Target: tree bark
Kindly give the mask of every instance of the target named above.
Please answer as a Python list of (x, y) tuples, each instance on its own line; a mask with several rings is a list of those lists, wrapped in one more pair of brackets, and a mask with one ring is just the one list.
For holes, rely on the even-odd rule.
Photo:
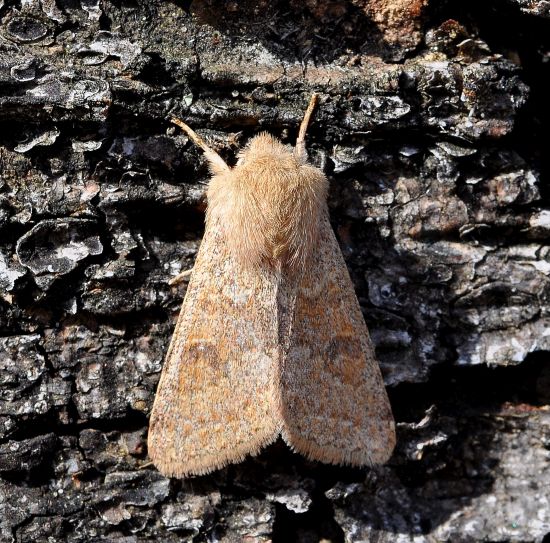
[[(549, 119), (550, 3), (545, 0), (432, 1), (424, 0), (280, 1), (0, 0), (0, 541), (34, 542), (259, 541), (546, 541), (550, 530), (550, 458), (550, 370), (546, 360), (550, 345), (549, 156), (544, 143)], [(330, 213), (376, 348), (398, 425), (398, 448), (388, 465), (368, 470), (333, 467), (306, 461), (278, 441), (256, 457), (211, 474), (182, 481), (166, 479), (148, 464), (146, 442), (148, 418), (165, 353), (186, 286), (167, 283), (179, 272), (191, 267), (202, 235), (208, 169), (203, 155), (168, 120), (174, 114), (203, 135), (230, 163), (248, 138), (264, 129), (292, 144), (311, 92), (319, 93), (322, 101), (308, 133), (308, 154), (330, 177)]]

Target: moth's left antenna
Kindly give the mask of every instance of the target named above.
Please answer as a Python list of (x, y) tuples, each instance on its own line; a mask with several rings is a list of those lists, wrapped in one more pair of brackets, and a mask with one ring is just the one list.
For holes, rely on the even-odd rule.
[(318, 101), (318, 94), (314, 93), (311, 97), (309, 104), (307, 108), (300, 126), (299, 133), (297, 139), (295, 148), (294, 153), (297, 158), (302, 161), (305, 162), (307, 158), (305, 142), (306, 133), (313, 113)]
[(230, 168), (219, 154), (207, 145), (207, 143), (192, 129), (185, 123), (179, 119), (172, 117), (170, 121), (179, 127), (189, 136), (191, 140), (203, 150), (207, 159), (210, 163), (213, 173), (222, 173), (230, 170)]

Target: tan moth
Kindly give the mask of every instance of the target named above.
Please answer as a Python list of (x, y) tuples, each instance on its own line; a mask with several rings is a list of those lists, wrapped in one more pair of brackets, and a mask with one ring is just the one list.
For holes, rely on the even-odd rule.
[(182, 121), (173, 120), (204, 150), (213, 174), (207, 193), (206, 228), (159, 383), (150, 420), (148, 443), (150, 459), (164, 475), (179, 477), (205, 473), (245, 458), (281, 436), (291, 448), (311, 459), (334, 464), (365, 466), (386, 462), (395, 447), (394, 422), (380, 372), (356, 295), (328, 216), (327, 197), (328, 181), (321, 170), (307, 163), (305, 135), (317, 98), (314, 94), (302, 122), (295, 148), (291, 150), (266, 132), (254, 137), (240, 154), (236, 166), (232, 168)]

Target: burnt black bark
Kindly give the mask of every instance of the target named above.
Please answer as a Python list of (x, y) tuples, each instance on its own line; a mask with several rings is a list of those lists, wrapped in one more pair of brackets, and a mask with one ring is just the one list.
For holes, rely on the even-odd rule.
[[(0, 0), (0, 541), (140, 542), (203, 541), (546, 541), (550, 530), (550, 458), (550, 373), (547, 353), (550, 349), (550, 224), (549, 157), (545, 143), (549, 114), (550, 5), (546, 0), (428, 1), (418, 0), (228, 2), (140, 0)], [(164, 479), (147, 461), (147, 423), (159, 374), (186, 284), (171, 288), (167, 281), (192, 265), (202, 235), (207, 168), (202, 154), (168, 121), (171, 114), (180, 117), (206, 137), (230, 163), (249, 136), (265, 129), (292, 144), (307, 101), (314, 90), (322, 99), (308, 136), (309, 156), (329, 175), (331, 216), (377, 349), (398, 424), (399, 444), (389, 465), (368, 471), (309, 463), (278, 443), (239, 465), (184, 481)]]

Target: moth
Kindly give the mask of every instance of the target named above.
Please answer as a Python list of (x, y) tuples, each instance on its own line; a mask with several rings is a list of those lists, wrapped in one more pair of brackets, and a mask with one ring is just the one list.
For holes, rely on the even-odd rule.
[(163, 475), (176, 477), (203, 474), (258, 453), (260, 449), (281, 436), (290, 447), (310, 459), (333, 464), (365, 466), (387, 462), (395, 445), (394, 421), (378, 364), (348, 271), (329, 220), (327, 201), (328, 180), (321, 170), (308, 163), (305, 145), (306, 131), (318, 98), (313, 95), (300, 127), (295, 149), (291, 149), (266, 132), (255, 136), (240, 153), (236, 166), (231, 167), (182, 121), (174, 120), (204, 151), (213, 175), (208, 186), (205, 231), (160, 379), (150, 419), (148, 447), (151, 460)]

